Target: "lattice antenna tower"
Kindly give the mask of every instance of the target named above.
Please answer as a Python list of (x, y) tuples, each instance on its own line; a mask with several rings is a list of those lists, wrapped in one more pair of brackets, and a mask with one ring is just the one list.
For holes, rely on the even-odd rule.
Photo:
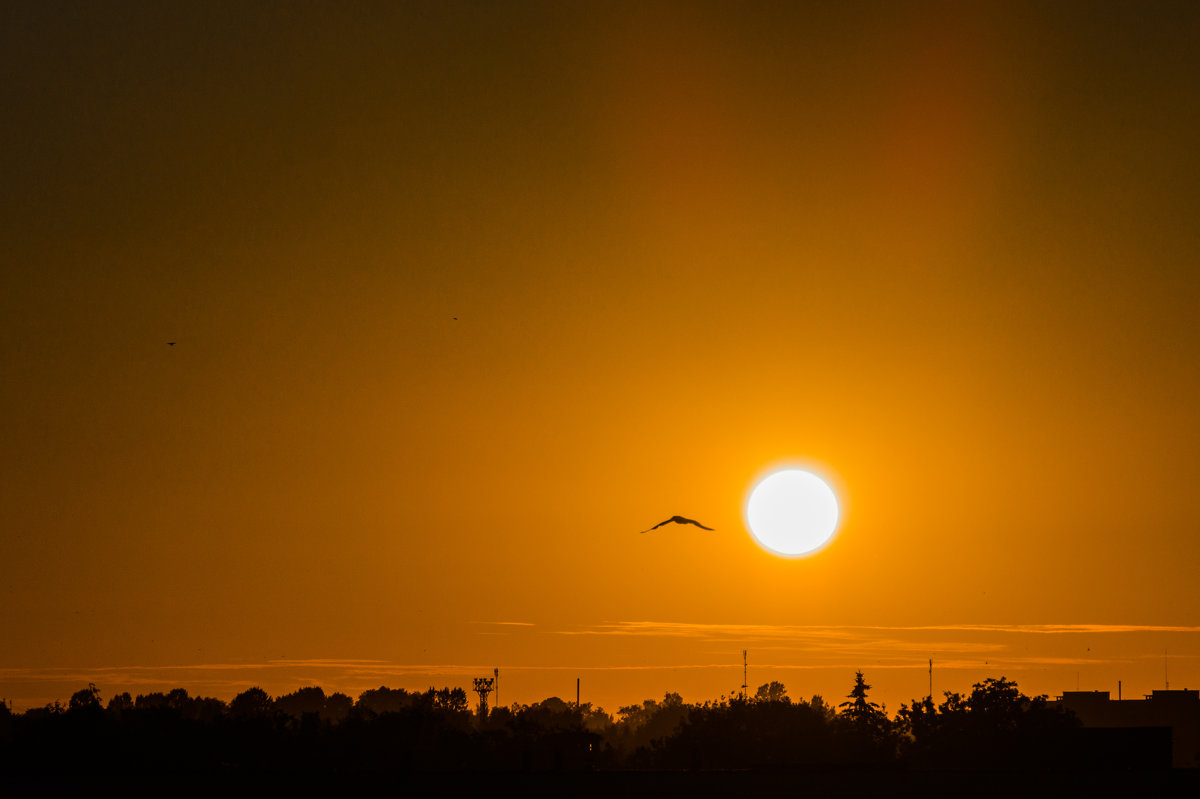
[(743, 673), (742, 696), (743, 700), (748, 700), (748, 695), (747, 662), (747, 650), (743, 650)]
[(479, 695), (479, 700), (478, 711), (481, 716), (486, 717), (488, 713), (488, 698), (494, 688), (494, 678), (488, 677), (483, 678), (475, 678), (473, 681), (473, 690)]

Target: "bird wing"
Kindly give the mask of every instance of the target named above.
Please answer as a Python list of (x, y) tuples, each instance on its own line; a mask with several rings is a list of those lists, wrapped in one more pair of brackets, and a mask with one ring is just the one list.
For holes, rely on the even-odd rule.
[(662, 522), (647, 530), (641, 531), (641, 533), (647, 533), (669, 523), (690, 524), (694, 525), (702, 529), (711, 531), (714, 529), (706, 526), (694, 520), (684, 517), (676, 515)]

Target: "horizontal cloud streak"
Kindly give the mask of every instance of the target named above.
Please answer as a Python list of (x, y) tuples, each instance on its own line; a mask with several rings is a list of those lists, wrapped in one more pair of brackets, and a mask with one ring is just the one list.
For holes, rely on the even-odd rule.
[(834, 636), (851, 637), (855, 632), (872, 631), (916, 632), (976, 632), (1051, 635), (1056, 634), (1171, 633), (1200, 633), (1200, 626), (1155, 625), (1057, 624), (967, 624), (896, 626), (872, 625), (770, 625), (748, 624), (712, 624), (677, 622), (621, 621), (596, 625), (590, 628), (554, 631), (563, 635), (640, 635), (674, 637), (745, 637), (772, 638), (802, 636)]

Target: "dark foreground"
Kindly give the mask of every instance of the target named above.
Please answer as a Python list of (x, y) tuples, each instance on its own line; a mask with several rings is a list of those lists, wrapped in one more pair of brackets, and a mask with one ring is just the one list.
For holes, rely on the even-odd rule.
[(507, 795), (527, 796), (640, 797), (727, 797), (923, 796), (1015, 797), (1031, 791), (1041, 795), (1163, 795), (1200, 796), (1200, 769), (1141, 771), (1012, 771), (1004, 772), (817, 770), (794, 771), (714, 771), (708, 772), (630, 771), (576, 773), (334, 774), (317, 777), (270, 773), (175, 778), (171, 776), (23, 777), (0, 782), (0, 792), (12, 795), (162, 795), (164, 791), (182, 796), (261, 792), (265, 795), (344, 795), (348, 792), (384, 790), (394, 795), (414, 796)]

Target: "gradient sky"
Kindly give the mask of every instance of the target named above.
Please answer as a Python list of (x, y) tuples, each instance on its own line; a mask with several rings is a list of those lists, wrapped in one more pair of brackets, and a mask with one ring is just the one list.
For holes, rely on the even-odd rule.
[[(1200, 157), (1200, 6), (1194, 3), (11, 3), (0, 25), (0, 226), (0, 696), (28, 708), (96, 682), (103, 696), (175, 687), (226, 698), (255, 683), (276, 694), (315, 680), (330, 690), (458, 685), (501, 668), (503, 703), (582, 694), (610, 710), (673, 689), (698, 702), (741, 686), (741, 650), (750, 649), (750, 686), (780, 678), (795, 696), (844, 697), (859, 667), (890, 709), (928, 691), (927, 658), (935, 659), (935, 694), (1003, 674), (1033, 693), (1200, 686)], [(841, 493), (845, 522), (831, 546), (808, 559), (777, 559), (753, 543), (742, 522), (742, 503), (756, 476), (789, 462), (818, 467)], [(677, 513), (715, 526), (636, 532)]]

